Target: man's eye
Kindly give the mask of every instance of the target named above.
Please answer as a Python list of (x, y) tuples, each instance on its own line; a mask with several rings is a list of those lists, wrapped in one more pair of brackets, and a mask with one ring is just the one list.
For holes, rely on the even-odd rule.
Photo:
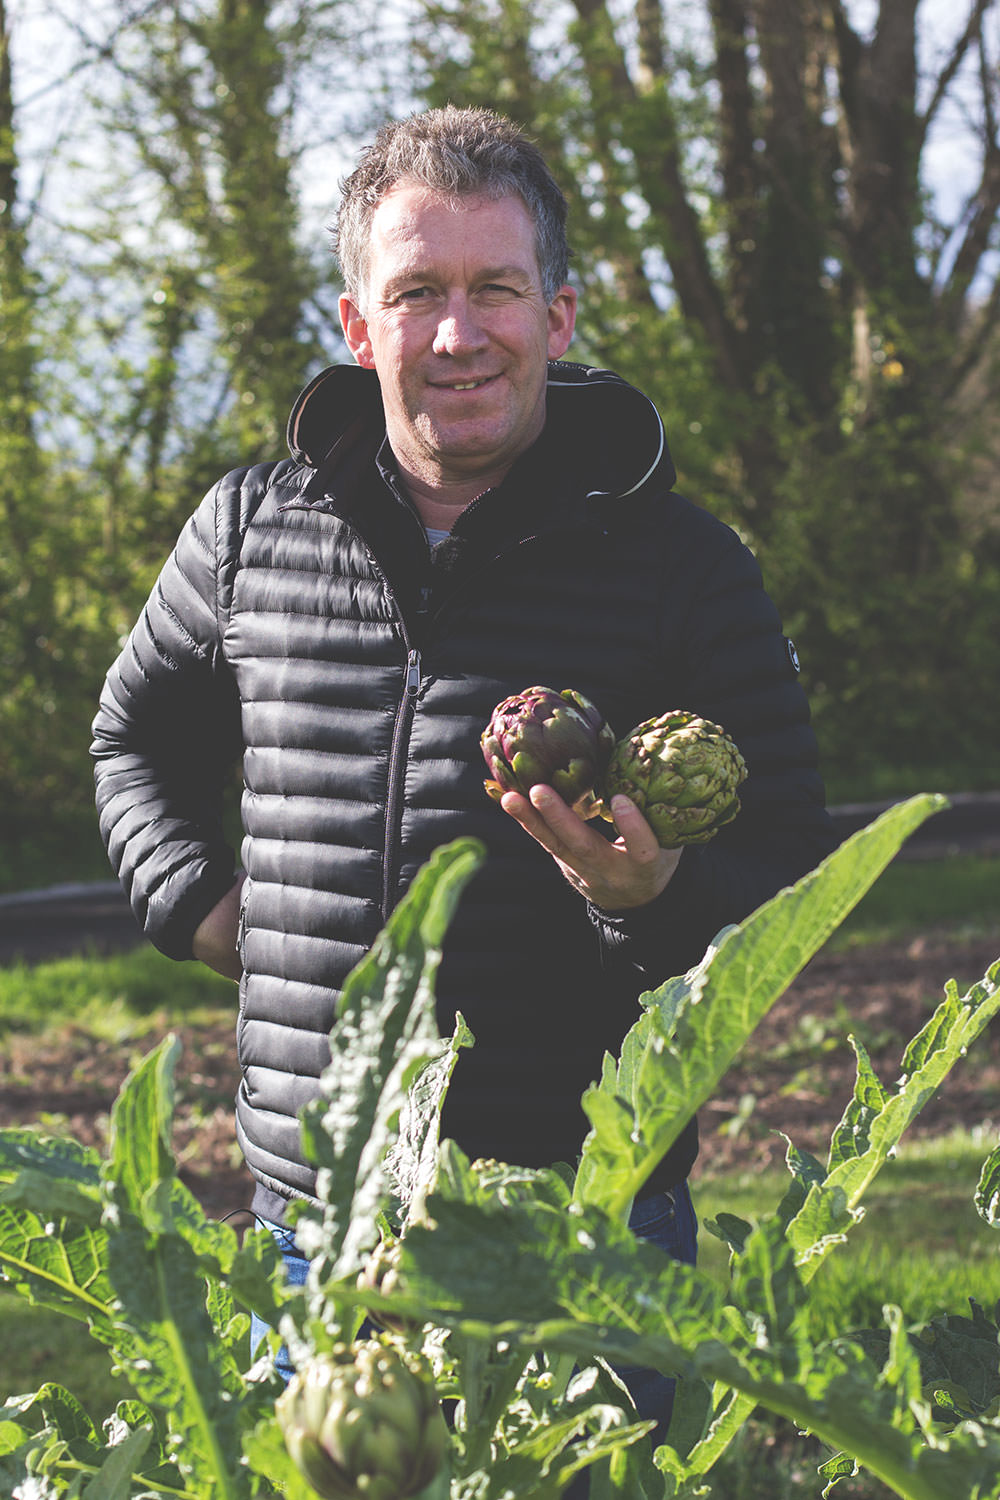
[(400, 293), (398, 300), (403, 301), (415, 301), (420, 300), (430, 295), (430, 289), (427, 287), (422, 287), (408, 288)]

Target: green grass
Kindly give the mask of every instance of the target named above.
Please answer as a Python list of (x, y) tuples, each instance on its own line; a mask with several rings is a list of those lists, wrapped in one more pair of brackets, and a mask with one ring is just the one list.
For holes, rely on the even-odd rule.
[[(969, 1297), (990, 1308), (1000, 1300), (1000, 1236), (976, 1213), (973, 1198), (983, 1162), (996, 1143), (1000, 1124), (986, 1124), (970, 1132), (959, 1131), (928, 1140), (901, 1142), (896, 1158), (886, 1164), (864, 1198), (864, 1220), (850, 1231), (847, 1243), (830, 1254), (811, 1284), (812, 1336), (817, 1342), (854, 1328), (882, 1327), (881, 1307), (887, 1302), (900, 1306), (909, 1325), (924, 1323), (944, 1312), (967, 1314)], [(692, 1185), (699, 1222), (727, 1211), (754, 1224), (777, 1204), (790, 1178), (785, 1169), (764, 1172), (697, 1173)], [(720, 1280), (728, 1278), (728, 1248), (703, 1227), (699, 1235), (699, 1265)]]
[(235, 989), (232, 983), (197, 963), (175, 963), (149, 946), (111, 957), (70, 957), (35, 965), (17, 964), (0, 970), (0, 1035), (14, 1031), (38, 1034), (69, 1024), (98, 1036), (111, 1039), (139, 1037), (166, 1014), (196, 1024), (223, 1013), (235, 1014)]
[(48, 1380), (66, 1386), (82, 1404), (98, 1427), (120, 1401), (135, 1395), (125, 1378), (113, 1376), (109, 1352), (91, 1336), (86, 1324), (52, 1310), (36, 1307), (12, 1290), (0, 1284), (0, 1325), (3, 1335), (4, 1358), (0, 1384), (0, 1404), (10, 1397), (35, 1392)]
[(960, 855), (942, 859), (919, 861), (897, 861), (891, 864), (839, 929), (830, 946), (836, 947), (896, 939), (921, 933), (934, 928), (948, 928), (961, 937), (1000, 935), (1000, 903), (996, 897), (1000, 886), (1000, 858)]

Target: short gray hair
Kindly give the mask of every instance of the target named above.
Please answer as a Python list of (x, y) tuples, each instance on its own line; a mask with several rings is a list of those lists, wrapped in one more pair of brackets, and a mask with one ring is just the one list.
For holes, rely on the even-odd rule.
[(367, 281), (372, 217), (379, 203), (397, 183), (407, 180), (449, 196), (478, 195), (494, 201), (509, 196), (519, 196), (534, 223), (538, 264), (546, 303), (552, 301), (568, 276), (569, 252), (566, 235), (567, 202), (537, 146), (507, 118), (485, 108), (460, 108), (450, 105), (384, 124), (354, 170), (341, 184), (341, 204), (331, 231), (332, 244), (339, 261), (348, 295), (363, 309)]

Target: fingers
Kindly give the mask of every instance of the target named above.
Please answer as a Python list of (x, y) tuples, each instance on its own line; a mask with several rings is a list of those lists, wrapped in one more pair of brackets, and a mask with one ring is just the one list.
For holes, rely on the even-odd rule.
[(655, 862), (661, 852), (658, 839), (643, 815), (631, 800), (623, 794), (616, 794), (611, 800), (610, 807), (616, 828), (629, 855), (641, 863)]
[(501, 800), (501, 806), (533, 837), (555, 857), (562, 858), (583, 852), (587, 849), (591, 841), (599, 836), (584, 823), (552, 788), (542, 785), (537, 785), (531, 789), (530, 798), (516, 793), (506, 793)]
[(516, 793), (505, 793), (500, 804), (559, 864), (570, 883), (598, 905), (610, 911), (644, 904), (660, 893), (674, 873), (681, 852), (661, 849), (654, 833), (641, 813), (626, 796), (615, 796), (611, 806), (619, 836), (614, 842), (571, 810), (553, 788), (539, 784), (531, 789), (529, 798)]

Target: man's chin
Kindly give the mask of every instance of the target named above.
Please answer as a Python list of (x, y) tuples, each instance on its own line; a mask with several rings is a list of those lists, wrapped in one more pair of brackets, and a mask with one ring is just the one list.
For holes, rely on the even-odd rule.
[(442, 424), (424, 429), (425, 451), (444, 467), (457, 466), (467, 473), (480, 469), (485, 472), (498, 467), (505, 469), (535, 441), (536, 433), (516, 433), (503, 422), (471, 422), (458, 424)]

